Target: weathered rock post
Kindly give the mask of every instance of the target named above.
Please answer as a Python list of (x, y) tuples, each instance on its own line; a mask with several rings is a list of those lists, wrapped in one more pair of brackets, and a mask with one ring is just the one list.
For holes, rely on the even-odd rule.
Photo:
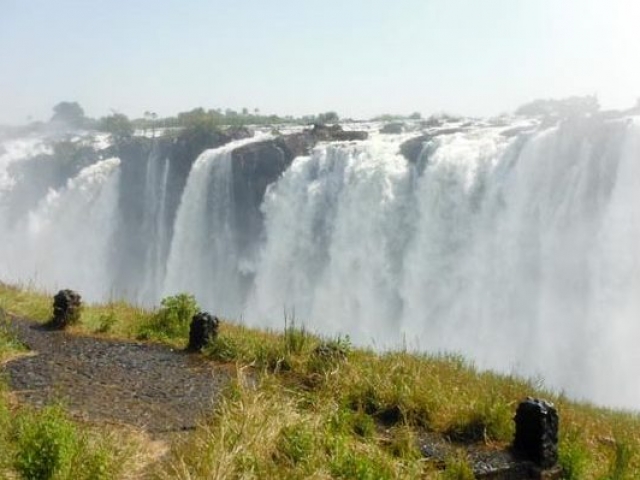
[(62, 330), (69, 326), (78, 322), (80, 318), (82, 306), (81, 295), (74, 291), (69, 289), (60, 290), (54, 297), (53, 306), (53, 315), (48, 324), (49, 328)]
[(219, 319), (207, 312), (199, 312), (193, 316), (190, 326), (189, 341), (187, 348), (188, 351), (196, 352), (201, 350), (217, 337), (219, 325)]
[(545, 401), (529, 397), (519, 404), (514, 420), (516, 425), (516, 429), (513, 448), (517, 454), (530, 460), (543, 469), (548, 469), (555, 466), (558, 460), (558, 431), (559, 421), (557, 412), (553, 404)]

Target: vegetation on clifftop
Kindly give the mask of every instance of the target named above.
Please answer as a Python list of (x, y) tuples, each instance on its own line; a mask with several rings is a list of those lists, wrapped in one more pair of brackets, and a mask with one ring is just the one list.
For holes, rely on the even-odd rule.
[[(635, 479), (640, 469), (640, 417), (636, 414), (610, 410), (576, 402), (544, 389), (539, 382), (477, 370), (460, 356), (417, 355), (404, 351), (381, 353), (352, 347), (347, 338), (324, 338), (309, 332), (287, 317), (283, 333), (256, 330), (231, 322), (222, 322), (218, 338), (203, 354), (214, 361), (233, 364), (236, 375), (215, 407), (196, 430), (172, 442), (166, 455), (145, 470), (148, 476), (163, 478), (458, 478), (472, 478), (471, 465), (478, 452), (489, 455), (508, 446), (513, 436), (513, 415), (518, 402), (527, 396), (539, 396), (555, 402), (560, 415), (560, 459), (567, 479)], [(188, 342), (183, 312), (196, 309), (191, 296), (180, 296), (166, 298), (159, 310), (147, 311), (122, 303), (85, 306), (81, 323), (71, 329), (77, 333), (130, 338), (154, 338), (181, 348)], [(50, 317), (51, 295), (0, 285), (0, 309), (42, 321)], [(6, 452), (15, 452), (19, 445), (14, 438), (6, 440), (12, 445)], [(437, 452), (431, 459), (424, 456), (424, 451)]]

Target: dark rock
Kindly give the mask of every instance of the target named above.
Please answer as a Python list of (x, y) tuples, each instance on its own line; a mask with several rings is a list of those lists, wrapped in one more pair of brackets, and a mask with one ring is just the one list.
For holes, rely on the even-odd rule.
[(343, 130), (341, 126), (336, 124), (331, 126), (329, 126), (322, 124), (314, 124), (312, 129), (304, 131), (312, 136), (315, 141), (314, 143), (320, 141), (349, 141), (364, 140), (368, 138), (367, 132), (361, 131), (351, 131)]
[(240, 251), (245, 253), (255, 239), (259, 237), (263, 223), (262, 213), (260, 209), (266, 189), (280, 177), (296, 157), (309, 154), (314, 146), (320, 141), (350, 141), (367, 139), (368, 135), (365, 131), (345, 131), (338, 125), (329, 126), (317, 124), (311, 128), (294, 134), (278, 136), (272, 139), (246, 144), (235, 149), (232, 154), (233, 193), (235, 204), (234, 218), (237, 244)]
[(388, 123), (383, 126), (380, 130), (380, 133), (385, 134), (399, 134), (404, 132), (405, 126), (403, 123), (399, 122), (391, 122), (393, 123)]
[(212, 342), (218, 336), (219, 319), (206, 312), (198, 312), (193, 318), (190, 326), (189, 339), (187, 350), (192, 352), (196, 352), (201, 350)]
[(400, 149), (401, 154), (411, 163), (417, 163), (417, 162), (426, 142), (430, 141), (432, 139), (432, 135), (424, 134), (407, 140), (401, 144)]
[(53, 316), (47, 325), (49, 328), (61, 330), (79, 321), (82, 307), (81, 296), (73, 290), (66, 289), (60, 291), (54, 296), (53, 309)]
[(552, 404), (542, 400), (528, 398), (518, 406), (515, 417), (516, 429), (513, 449), (516, 454), (532, 461), (542, 468), (549, 468), (555, 466), (558, 460), (558, 429), (559, 421), (556, 409)]
[(222, 132), (227, 136), (228, 136), (230, 140), (238, 140), (253, 137), (255, 132), (252, 130), (244, 126), (232, 126), (227, 128)]
[(445, 135), (449, 135), (457, 133), (460, 133), (465, 131), (468, 130), (471, 125), (472, 124), (465, 124), (464, 126), (458, 127), (446, 128), (434, 131), (432, 134), (433, 137)]

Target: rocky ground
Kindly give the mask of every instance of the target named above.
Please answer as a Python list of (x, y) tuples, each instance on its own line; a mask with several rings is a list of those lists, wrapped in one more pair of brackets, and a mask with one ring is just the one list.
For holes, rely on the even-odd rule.
[(30, 349), (29, 354), (12, 359), (3, 366), (11, 388), (18, 400), (38, 406), (61, 400), (74, 417), (91, 422), (103, 422), (140, 427), (153, 435), (193, 429), (198, 418), (209, 409), (230, 375), (221, 367), (206, 361), (200, 355), (188, 354), (164, 346), (79, 336), (59, 331), (46, 330), (34, 322), (10, 316), (10, 326), (20, 341)]
[[(1, 368), (7, 377), (11, 389), (18, 401), (40, 406), (61, 400), (71, 415), (82, 421), (112, 424), (139, 428), (160, 440), (194, 428), (198, 419), (207, 412), (230, 377), (224, 367), (208, 361), (198, 354), (190, 354), (161, 345), (91, 337), (46, 329), (34, 322), (8, 315), (8, 326), (30, 351), (6, 362)], [(444, 466), (445, 460), (460, 451), (464, 451), (472, 463), (476, 478), (499, 480), (546, 479), (560, 478), (562, 472), (556, 468), (544, 472), (529, 462), (515, 459), (509, 450), (496, 450), (484, 444), (457, 445), (448, 439), (436, 434), (425, 433), (420, 439), (420, 447), (426, 460)]]

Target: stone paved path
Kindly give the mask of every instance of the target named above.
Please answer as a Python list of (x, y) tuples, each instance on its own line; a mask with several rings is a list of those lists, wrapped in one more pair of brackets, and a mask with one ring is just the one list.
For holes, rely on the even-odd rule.
[(140, 427), (151, 433), (176, 432), (193, 428), (199, 416), (210, 410), (220, 389), (230, 377), (222, 368), (204, 360), (201, 356), (173, 350), (164, 346), (80, 336), (57, 331), (46, 330), (31, 321), (9, 316), (10, 325), (21, 342), (28, 346), (32, 354), (10, 360), (1, 368), (6, 372), (10, 386), (19, 400), (38, 406), (61, 400), (74, 417), (93, 422), (109, 422)]

